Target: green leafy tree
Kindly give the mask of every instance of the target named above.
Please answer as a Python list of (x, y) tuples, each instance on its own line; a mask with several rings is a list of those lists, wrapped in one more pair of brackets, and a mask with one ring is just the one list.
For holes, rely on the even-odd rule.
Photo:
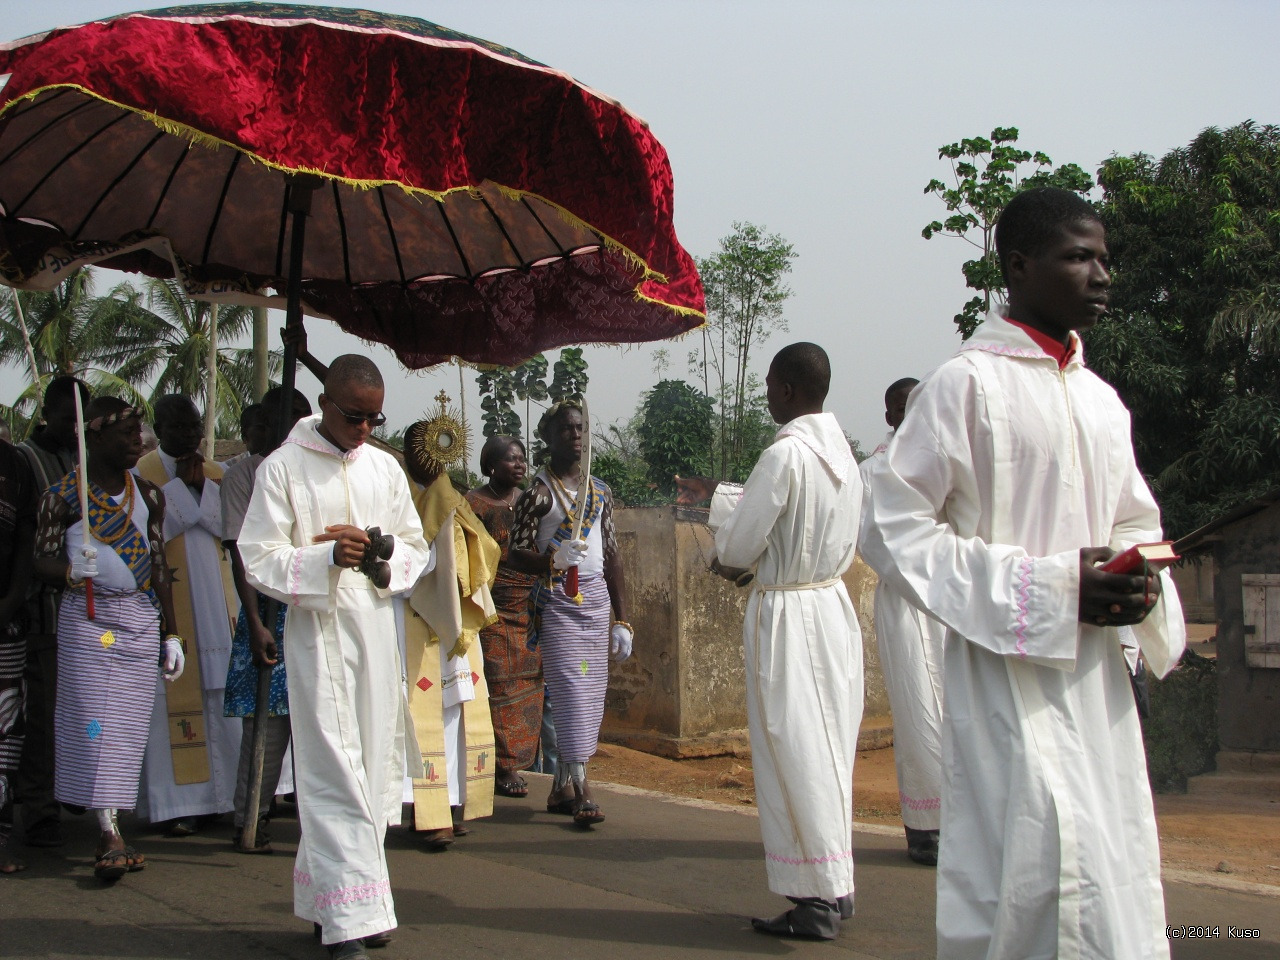
[(533, 439), (530, 434), (533, 427), (532, 403), (544, 404), (548, 399), (549, 393), (546, 378), (548, 371), (548, 362), (545, 356), (540, 353), (523, 362), (513, 370), (515, 381), (514, 386), (516, 397), (525, 403), (525, 415), (524, 422), (526, 451), (528, 450)]
[[(153, 398), (172, 393), (185, 394), (206, 407), (208, 394), (206, 365), (215, 310), (213, 304), (188, 298), (177, 281), (170, 279), (150, 279), (146, 286), (146, 306), (156, 319), (153, 343), (125, 366), (130, 377), (154, 381)], [(238, 436), (240, 411), (253, 399), (253, 360), (251, 348), (218, 347), (217, 351), (215, 391), (217, 434), (224, 437)], [(216, 339), (218, 344), (229, 344), (245, 336), (251, 328), (253, 316), (251, 306), (218, 305)], [(279, 354), (269, 355), (268, 375), (279, 376), (281, 360)]]
[(547, 392), (552, 402), (560, 402), (566, 400), (582, 400), (589, 382), (588, 363), (583, 357), (582, 348), (563, 348), (552, 370), (553, 376)]
[(497, 367), (480, 371), (476, 379), (480, 391), (483, 426), (483, 434), (486, 438), (494, 436), (519, 436), (521, 429), (521, 419), (514, 409), (516, 400), (516, 379), (512, 367)]
[(939, 148), (939, 159), (949, 160), (953, 177), (950, 184), (933, 178), (923, 191), (940, 196), (949, 214), (945, 220), (931, 222), (921, 231), (925, 240), (939, 234), (963, 239), (980, 253), (961, 267), (968, 287), (978, 292), (953, 319), (966, 340), (1005, 290), (994, 246), (995, 223), (1000, 213), (1017, 192), (1035, 186), (1055, 186), (1085, 194), (1095, 186), (1089, 175), (1075, 163), (1054, 167), (1046, 153), (1017, 148), (1018, 128), (997, 128), (987, 137), (968, 138)]
[(632, 416), (621, 423), (597, 424), (592, 431), (593, 458), (591, 473), (610, 485), (617, 504), (631, 506), (655, 505), (670, 501), (670, 497), (663, 494), (649, 476), (649, 466), (642, 453), (638, 430), (644, 414), (641, 407)]
[(719, 252), (696, 261), (706, 294), (707, 318), (701, 352), (691, 355), (691, 368), (700, 371), (704, 393), (718, 398), (720, 409), (718, 463), (720, 476), (729, 476), (733, 466), (746, 457), (750, 429), (751, 375), (749, 364), (752, 350), (765, 342), (774, 332), (788, 330), (782, 308), (792, 292), (785, 282), (797, 255), (792, 245), (778, 234), (767, 234), (764, 228), (745, 222), (734, 222), (733, 233), (721, 239)]
[(756, 464), (761, 454), (774, 440), (778, 427), (769, 412), (764, 389), (758, 378), (753, 376), (749, 380), (747, 397), (738, 429), (739, 451), (729, 460), (726, 478), (735, 482), (744, 482)]
[(1166, 533), (1177, 537), (1276, 485), (1280, 470), (1280, 128), (1247, 122), (1225, 130), (1211, 128), (1158, 160), (1144, 154), (1109, 157), (1098, 174), (1105, 195), (1101, 206), (1114, 273), (1110, 314), (1084, 337), (1089, 364), (1116, 387), (1131, 410), (1137, 455), (1161, 506)]
[(710, 397), (683, 381), (662, 380), (643, 395), (636, 431), (640, 450), (647, 467), (647, 478), (664, 498), (671, 499), (675, 494), (674, 475), (697, 476), (709, 472), (713, 437), (714, 403)]
[[(543, 354), (538, 354), (515, 367), (497, 367), (480, 372), (476, 378), (480, 390), (484, 436), (520, 436), (522, 425), (525, 431), (526, 449), (530, 441), (528, 432), (532, 417), (531, 403), (544, 403), (548, 397), (548, 388), (545, 380), (549, 363)], [(523, 424), (515, 409), (516, 401), (525, 402), (525, 415)]]
[(38, 414), (37, 406), (49, 381), (56, 376), (71, 374), (85, 379), (95, 391), (119, 395), (146, 407), (146, 399), (140, 391), (146, 382), (145, 365), (138, 362), (151, 347), (160, 327), (157, 318), (146, 309), (139, 292), (127, 284), (120, 284), (104, 296), (95, 296), (95, 277), (91, 269), (76, 270), (51, 292), (17, 292), (22, 316), (36, 361), (37, 373), (33, 375), (12, 290), (5, 290), (0, 298), (0, 364), (18, 368), (26, 375), (26, 386), (3, 411), (17, 437), (25, 436)]
[(871, 454), (862, 449), (858, 440), (853, 438), (847, 433), (845, 435), (846, 439), (849, 444), (856, 462), (859, 464), (863, 463)]

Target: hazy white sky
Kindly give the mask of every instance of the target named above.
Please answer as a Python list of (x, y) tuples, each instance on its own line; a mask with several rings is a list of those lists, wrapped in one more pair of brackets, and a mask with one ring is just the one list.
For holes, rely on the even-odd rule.
[[(951, 318), (969, 297), (959, 269), (970, 249), (954, 238), (921, 239), (921, 228), (944, 212), (940, 200), (922, 193), (928, 180), (950, 174), (937, 146), (1004, 126), (1018, 126), (1022, 145), (1094, 171), (1106, 156), (1141, 151), (1157, 155), (1188, 142), (1205, 126), (1280, 121), (1275, 43), (1280, 34), (1280, 5), (1264, 0), (1046, 3), (1035, 0), (896, 2), (857, 0), (539, 0), (371, 0), (361, 6), (414, 15), (515, 48), (617, 99), (647, 120), (670, 154), (675, 178), (677, 232), (691, 254), (708, 255), (737, 219), (752, 221), (792, 241), (798, 253), (786, 313), (790, 329), (759, 349), (755, 366), (762, 373), (774, 351), (792, 340), (813, 340), (827, 347), (835, 368), (829, 407), (868, 451), (884, 435), (882, 390), (901, 376), (920, 376), (952, 354), (959, 343)], [(650, 346), (589, 349), (591, 413), (602, 421), (631, 415), (641, 392), (655, 383)], [(6, 40), (135, 8), (125, 0), (60, 0), (55, 5), (2, 0)], [(373, 348), (389, 380), (388, 414), (394, 427), (413, 421), (443, 385), (456, 399), (459, 371), (402, 375), (389, 352)], [(326, 320), (309, 320), (312, 351), (323, 358), (364, 347)], [(666, 345), (674, 361), (667, 375), (686, 376), (684, 357), (699, 336)], [(2, 370), (0, 400), (9, 401), (19, 392), (19, 373)], [(467, 413), (479, 416), (473, 372), (467, 372)], [(313, 395), (319, 388), (302, 370), (299, 385)]]

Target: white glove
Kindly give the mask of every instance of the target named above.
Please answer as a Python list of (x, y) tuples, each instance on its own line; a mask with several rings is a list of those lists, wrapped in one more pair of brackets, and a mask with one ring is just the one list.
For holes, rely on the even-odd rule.
[(95, 578), (99, 575), (96, 563), (97, 551), (95, 547), (85, 544), (71, 559), (71, 579), (80, 580)]
[(163, 679), (169, 682), (175, 681), (182, 675), (185, 665), (185, 656), (183, 652), (181, 640), (175, 637), (166, 637), (162, 644), (163, 661), (162, 668)]
[(628, 659), (632, 654), (634, 634), (630, 626), (619, 621), (612, 626), (610, 634), (610, 657), (613, 662), (620, 663)]
[(588, 552), (588, 545), (583, 539), (563, 541), (554, 553), (552, 563), (555, 570), (565, 570), (569, 568), (578, 566), (586, 559)]

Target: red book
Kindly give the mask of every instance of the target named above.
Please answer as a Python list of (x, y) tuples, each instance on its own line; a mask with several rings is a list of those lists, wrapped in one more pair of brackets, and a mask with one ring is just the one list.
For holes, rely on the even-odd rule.
[(1136, 545), (1115, 556), (1101, 566), (1102, 570), (1109, 573), (1130, 574), (1141, 572), (1145, 561), (1150, 572), (1156, 572), (1169, 566), (1181, 557), (1173, 550), (1173, 541), (1163, 541)]

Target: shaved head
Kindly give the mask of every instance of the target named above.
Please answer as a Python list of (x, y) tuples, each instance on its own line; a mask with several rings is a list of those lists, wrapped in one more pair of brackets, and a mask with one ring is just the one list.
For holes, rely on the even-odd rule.
[(896, 381), (888, 387), (885, 393), (885, 400), (886, 406), (890, 403), (895, 394), (904, 391), (908, 394), (919, 383), (918, 379), (908, 377), (900, 379)]
[(797, 395), (811, 402), (820, 403), (825, 400), (830, 386), (831, 370), (828, 355), (822, 347), (812, 342), (800, 342), (786, 346), (775, 355), (771, 365), (771, 370), (780, 382), (788, 384)]
[(159, 428), (173, 420), (194, 417), (198, 420), (200, 416), (199, 411), (194, 402), (187, 396), (180, 394), (170, 394), (162, 396), (153, 402), (152, 407), (156, 427)]
[(378, 368), (366, 355), (348, 354), (337, 357), (330, 366), (324, 384), (326, 392), (332, 392), (344, 385), (349, 384), (380, 389), (384, 389), (384, 381)]

